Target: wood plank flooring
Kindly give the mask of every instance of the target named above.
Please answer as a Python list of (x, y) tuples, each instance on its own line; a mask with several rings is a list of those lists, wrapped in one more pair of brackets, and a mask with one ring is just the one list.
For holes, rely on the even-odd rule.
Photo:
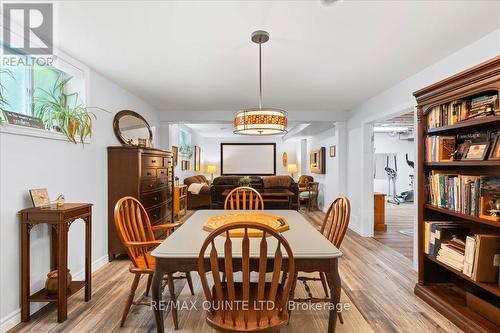
[[(414, 217), (416, 212), (413, 204), (409, 203), (397, 205), (385, 202), (385, 206), (387, 231), (375, 231), (374, 236), (375, 239), (400, 253), (411, 261), (413, 260), (413, 234), (410, 233), (413, 232)], [(405, 233), (401, 233), (402, 230)]]
[[(344, 254), (340, 262), (340, 271), (343, 290), (374, 332), (461, 332), (454, 325), (413, 294), (413, 290), (417, 277), (408, 259), (398, 252), (371, 238), (364, 238), (348, 230), (341, 249)], [(93, 274), (93, 296), (90, 303), (83, 302), (83, 292), (69, 299), (68, 320), (62, 324), (57, 324), (55, 306), (47, 306), (27, 323), (23, 323), (15, 327), (11, 332), (156, 332), (152, 313), (148, 307), (133, 306), (126, 323), (134, 323), (120, 330), (119, 323), (123, 305), (133, 277), (128, 271), (128, 262), (124, 260), (116, 260)], [(189, 332), (205, 332), (206, 328), (198, 313), (189, 311), (181, 320), (181, 325), (191, 322), (197, 322)], [(321, 224), (324, 214), (320, 212), (301, 212), (317, 229)], [(355, 325), (342, 327), (339, 332), (365, 332), (370, 330)], [(305, 315), (297, 314), (302, 322), (319, 322)], [(323, 326), (309, 326), (308, 331), (315, 332), (325, 331)], [(171, 319), (169, 315), (166, 320), (167, 332), (173, 332)], [(138, 290), (145, 290), (145, 279), (143, 279)], [(305, 330), (303, 325), (297, 332)]]

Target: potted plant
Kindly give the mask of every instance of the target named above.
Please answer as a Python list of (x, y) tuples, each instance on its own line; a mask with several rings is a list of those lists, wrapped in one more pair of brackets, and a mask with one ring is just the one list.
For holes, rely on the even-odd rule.
[(40, 88), (44, 96), (35, 98), (35, 105), (34, 112), (35, 116), (41, 118), (47, 128), (51, 128), (64, 134), (72, 142), (76, 144), (78, 139), (83, 144), (85, 139), (92, 136), (92, 118), (96, 119), (95, 114), (89, 111), (90, 107), (86, 107), (81, 103), (77, 92), (70, 93), (66, 93), (66, 85), (72, 78), (62, 79), (60, 77), (55, 83), (50, 91)]
[[(2, 83), (1, 79), (0, 81), (0, 121), (3, 122), (3, 111), (6, 110), (7, 112), (7, 107), (9, 107), (10, 106), (8, 102), (6, 97), (7, 89)], [(0, 68), (0, 77), (6, 75), (12, 77), (10, 78), (14, 78), (12, 73), (10, 70), (6, 69)]]
[(251, 178), (248, 176), (246, 176), (239, 179), (239, 181), (241, 186), (249, 186), (251, 182)]

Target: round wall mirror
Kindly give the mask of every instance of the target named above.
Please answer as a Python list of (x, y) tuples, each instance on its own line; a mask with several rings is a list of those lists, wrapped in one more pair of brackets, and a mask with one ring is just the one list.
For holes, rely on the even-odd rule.
[(134, 111), (126, 110), (121, 110), (115, 116), (113, 122), (114, 133), (120, 142), (125, 145), (132, 146), (150, 147), (153, 139), (151, 129), (147, 121), (140, 115)]

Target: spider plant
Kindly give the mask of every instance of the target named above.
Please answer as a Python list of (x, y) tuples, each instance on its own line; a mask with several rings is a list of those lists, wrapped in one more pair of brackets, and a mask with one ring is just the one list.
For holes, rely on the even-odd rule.
[(83, 144), (85, 139), (92, 136), (92, 118), (96, 119), (96, 115), (88, 110), (92, 107), (86, 107), (81, 103), (77, 92), (66, 93), (66, 85), (71, 79), (71, 77), (63, 79), (61, 75), (50, 90), (46, 90), (42, 88), (37, 88), (43, 93), (41, 97), (35, 97), (34, 115), (42, 120), (47, 128), (53, 127), (65, 134), (70, 141), (76, 144), (78, 139)]

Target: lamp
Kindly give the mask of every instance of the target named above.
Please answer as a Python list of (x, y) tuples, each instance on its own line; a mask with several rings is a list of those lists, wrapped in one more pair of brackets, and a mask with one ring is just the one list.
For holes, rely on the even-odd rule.
[(208, 165), (207, 168), (207, 173), (211, 174), (211, 182), (213, 182), (213, 174), (216, 173), (217, 167), (216, 169), (216, 165)]
[(255, 108), (252, 108), (237, 112), (234, 117), (234, 133), (244, 135), (272, 135), (287, 134), (287, 112), (278, 108), (262, 107), (262, 68), (261, 45), (269, 40), (269, 33), (265, 31), (254, 31), (251, 36), (251, 40), (259, 45), (259, 106)]
[(288, 164), (288, 172), (292, 174), (291, 175), (292, 179), (294, 175), (293, 174), (297, 172), (298, 172), (297, 164)]

